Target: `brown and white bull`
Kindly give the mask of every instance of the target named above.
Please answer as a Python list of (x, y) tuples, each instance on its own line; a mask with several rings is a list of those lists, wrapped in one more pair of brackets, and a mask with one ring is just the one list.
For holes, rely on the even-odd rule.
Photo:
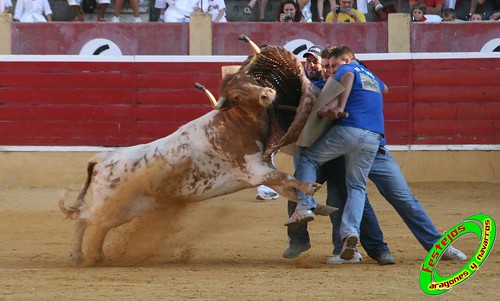
[[(262, 184), (275, 188), (278, 192), (291, 199), (295, 199), (295, 187), (310, 195), (319, 187), (318, 183), (301, 183), (288, 174), (278, 171), (269, 162), (262, 160), (270, 129), (267, 107), (272, 103), (276, 95), (274, 89), (259, 86), (252, 77), (243, 73), (238, 73), (225, 77), (221, 83), (220, 93), (221, 97), (218, 102), (213, 100), (216, 109), (199, 118), (188, 123), (169, 136), (146, 144), (120, 148), (112, 151), (99, 153), (89, 160), (87, 170), (87, 179), (75, 203), (69, 207), (65, 207), (63, 198), (59, 202), (59, 207), (66, 216), (77, 220), (71, 256), (76, 265), (80, 265), (84, 260), (82, 250), (84, 233), (90, 224), (94, 227), (92, 244), (86, 246), (85, 265), (91, 265), (102, 259), (103, 242), (109, 230), (130, 221), (135, 217), (150, 211), (208, 199)], [(84, 197), (91, 183), (93, 190), (93, 202), (89, 207), (85, 204)]]

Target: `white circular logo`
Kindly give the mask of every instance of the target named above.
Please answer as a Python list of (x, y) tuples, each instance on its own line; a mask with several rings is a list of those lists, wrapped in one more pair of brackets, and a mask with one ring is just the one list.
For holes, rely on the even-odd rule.
[(100, 39), (94, 39), (87, 42), (82, 48), (79, 55), (91, 55), (112, 56), (122, 56), (122, 53), (119, 47), (113, 42), (111, 40), (99, 38)]
[(500, 38), (496, 38), (489, 41), (482, 47), (481, 52), (500, 52)]
[(303, 60), (303, 56), (307, 51), (309, 48), (315, 45), (311, 41), (303, 39), (297, 39), (288, 42), (283, 46), (285, 49), (295, 54), (299, 59), (299, 60)]

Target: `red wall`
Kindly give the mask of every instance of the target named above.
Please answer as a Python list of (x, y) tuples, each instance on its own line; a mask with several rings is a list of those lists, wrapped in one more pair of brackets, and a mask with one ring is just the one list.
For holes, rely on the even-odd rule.
[[(189, 24), (148, 22), (142, 23), (96, 23), (84, 22), (24, 23), (14, 22), (11, 27), (12, 39), (12, 54), (55, 54), (70, 55), (79, 54), (81, 49), (88, 41), (99, 38), (109, 40), (116, 44), (124, 55), (189, 55)], [(269, 22), (230, 22), (230, 23), (213, 23), (213, 32), (212, 55), (249, 55), (249, 50), (246, 44), (237, 42), (237, 37), (243, 33), (249, 36), (258, 44), (284, 45), (295, 40), (307, 40), (310, 44), (331, 45), (347, 44), (357, 53), (388, 53), (388, 23), (376, 22), (357, 24), (308, 23), (288, 24)], [(487, 42), (500, 37), (500, 24), (496, 22), (465, 22), (461, 24), (447, 24), (443, 23), (431, 24), (411, 24), (410, 42), (411, 52), (479, 52)]]
[[(217, 98), (221, 66), (234, 64), (242, 61), (243, 57), (233, 57), (234, 61), (209, 57), (204, 61), (196, 61), (191, 57), (146, 62), (130, 57), (103, 62), (95, 61), (68, 61), (61, 57), (52, 57), (55, 61), (5, 61), (0, 60), (0, 145), (52, 145), (123, 146), (147, 142), (170, 134), (183, 124), (211, 110), (208, 100), (204, 94), (193, 87), (195, 82), (200, 82), (212, 91)], [(392, 145), (425, 144), (500, 144), (500, 58), (440, 58), (434, 59), (410, 58), (395, 59), (393, 55), (380, 55), (377, 59), (366, 57), (365, 62), (389, 87), (389, 93), (385, 97), (385, 112), (388, 143)]]

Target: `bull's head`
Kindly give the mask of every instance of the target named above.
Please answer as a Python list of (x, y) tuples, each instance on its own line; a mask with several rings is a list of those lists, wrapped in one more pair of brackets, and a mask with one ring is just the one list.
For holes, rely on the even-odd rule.
[(221, 82), (220, 89), (221, 96), (216, 106), (220, 109), (228, 109), (234, 107), (239, 107), (247, 111), (261, 110), (267, 108), (274, 100), (276, 96), (276, 93), (274, 89), (258, 85), (254, 78), (244, 73), (238, 73), (234, 74), (227, 74)]

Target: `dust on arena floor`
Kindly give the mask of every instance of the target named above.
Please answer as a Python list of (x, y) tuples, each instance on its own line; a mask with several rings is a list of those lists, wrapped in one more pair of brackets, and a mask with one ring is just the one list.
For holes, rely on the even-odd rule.
[[(74, 226), (73, 221), (64, 220), (57, 207), (58, 196), (64, 187), (47, 188), (27, 187), (0, 188), (0, 287), (0, 300), (186, 300), (295, 300), (302, 299), (325, 300), (342, 296), (359, 300), (371, 300), (378, 297), (388, 300), (421, 300), (430, 298), (419, 289), (419, 270), (426, 253), (395, 212), (370, 184), (369, 193), (389, 246), (398, 263), (392, 266), (379, 266), (365, 255), (363, 263), (333, 266), (324, 263), (331, 253), (331, 225), (328, 218), (320, 217), (309, 225), (313, 248), (294, 261), (280, 257), (286, 246), (286, 229), (283, 225), (286, 215), (286, 201), (282, 198), (276, 201), (255, 201), (255, 189), (250, 189), (189, 206), (177, 223), (169, 222), (169, 212), (159, 212), (151, 214), (113, 231), (105, 246), (106, 258), (103, 266), (92, 268), (77, 268), (72, 265), (69, 255)], [(483, 183), (439, 182), (435, 183), (410, 183), (413, 192), (419, 198), (440, 231), (448, 229), (472, 214), (485, 213), (500, 221), (499, 205), (500, 189), (499, 184)], [(439, 300), (494, 299), (500, 272), (500, 249), (493, 246), (493, 251), (484, 264), (470, 279), (445, 294), (435, 298)], [(466, 235), (453, 244), (471, 256), (479, 245), (475, 236)], [(440, 261), (437, 268), (441, 275), (449, 275), (459, 270), (464, 264)], [(319, 199), (324, 199), (324, 188), (318, 192)]]

